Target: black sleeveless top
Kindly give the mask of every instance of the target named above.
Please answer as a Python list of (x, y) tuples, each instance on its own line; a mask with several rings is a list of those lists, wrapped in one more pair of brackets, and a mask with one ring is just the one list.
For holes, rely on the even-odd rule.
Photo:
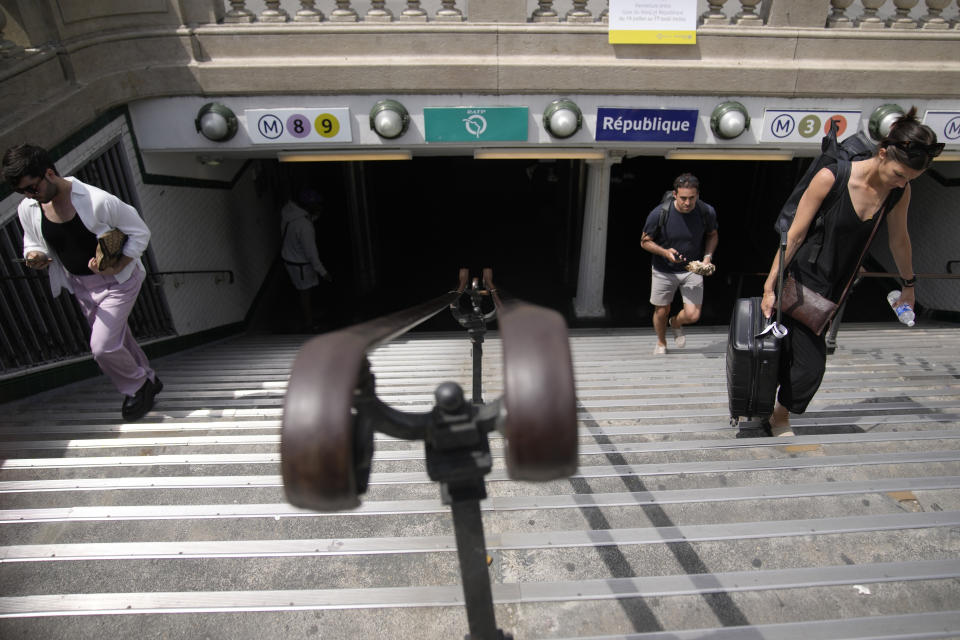
[[(878, 210), (868, 220), (861, 220), (856, 213), (848, 189), (849, 176), (844, 185), (836, 185), (840, 190), (839, 196), (828, 209), (818, 212), (818, 217), (822, 219), (822, 223), (812, 224), (804, 241), (787, 268), (799, 282), (835, 302), (842, 293), (854, 271), (879, 215), (893, 207), (902, 195), (902, 189), (894, 189)], [(836, 176), (837, 167), (830, 167)]]
[(93, 273), (88, 266), (89, 260), (95, 256), (97, 241), (96, 236), (86, 228), (78, 213), (70, 221), (63, 223), (57, 223), (49, 220), (46, 216), (42, 214), (41, 227), (41, 232), (47, 244), (53, 249), (68, 272), (75, 275), (89, 275)]

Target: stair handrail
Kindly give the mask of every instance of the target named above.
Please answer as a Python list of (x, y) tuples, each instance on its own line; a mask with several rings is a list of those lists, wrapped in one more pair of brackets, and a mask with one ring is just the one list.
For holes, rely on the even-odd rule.
[(283, 479), (288, 500), (294, 505), (320, 510), (350, 509), (360, 504), (356, 497), (365, 488), (357, 486), (354, 474), (345, 471), (354, 461), (331, 459), (323, 454), (350, 450), (353, 444), (345, 439), (352, 439), (354, 392), (368, 375), (366, 353), (419, 325), (455, 303), (468, 287), (469, 270), (460, 269), (458, 288), (418, 305), (313, 338), (300, 349), (292, 367), (284, 402), (281, 449)]
[[(417, 306), (311, 339), (299, 352), (292, 367), (284, 402), (281, 439), (281, 468), (287, 500), (299, 507), (328, 512), (359, 507), (361, 494), (366, 492), (373, 458), (375, 430), (400, 439), (424, 441), (426, 469), (430, 479), (439, 483), (442, 502), (451, 508), (471, 640), (513, 640), (511, 635), (497, 628), (486, 555), (480, 503), (486, 498), (485, 477), (494, 468), (487, 433), (502, 431), (508, 475), (513, 479), (543, 481), (571, 476), (577, 469), (578, 441), (573, 370), (565, 322), (558, 312), (516, 300), (504, 301), (492, 283), (492, 270), (484, 270), (485, 290), (476, 279), (469, 292), (471, 312), (459, 309), (459, 299), (467, 290), (468, 270), (461, 269), (458, 289)], [(367, 353), (448, 307), (474, 342), (474, 402), (468, 402), (459, 383), (445, 380), (435, 388), (435, 406), (427, 413), (407, 413), (391, 407), (378, 398)], [(478, 359), (487, 321), (498, 318), (503, 354), (503, 396), (487, 404), (480, 400)], [(494, 298), (495, 312), (482, 311), (484, 295)]]

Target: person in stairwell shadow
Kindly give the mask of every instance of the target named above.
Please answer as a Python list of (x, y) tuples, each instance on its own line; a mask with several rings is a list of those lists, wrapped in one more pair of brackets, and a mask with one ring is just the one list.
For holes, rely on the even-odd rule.
[(290, 280), (298, 294), (298, 300), (301, 316), (301, 330), (314, 332), (319, 330), (314, 320), (314, 300), (321, 278), (327, 282), (332, 282), (332, 277), (321, 261), (318, 252), (314, 222), (322, 209), (322, 196), (316, 191), (310, 188), (301, 188), (296, 198), (289, 200), (282, 208), (280, 213), (281, 237), (281, 257)]
[[(150, 231), (135, 209), (115, 196), (72, 177), (60, 177), (46, 149), (25, 143), (9, 148), (2, 157), (3, 180), (15, 191), (26, 196), (17, 208), (23, 230), (23, 256), (29, 269), (47, 270), (53, 295), (58, 296), (63, 288), (74, 295), (91, 328), (90, 347), (95, 361), (123, 396), (121, 415), (126, 420), (138, 420), (153, 408), (155, 397), (164, 387), (132, 333), (127, 322), (145, 277), (145, 269), (140, 259), (150, 240)], [(126, 234), (119, 263), (100, 270), (96, 257), (98, 237), (116, 228)]]

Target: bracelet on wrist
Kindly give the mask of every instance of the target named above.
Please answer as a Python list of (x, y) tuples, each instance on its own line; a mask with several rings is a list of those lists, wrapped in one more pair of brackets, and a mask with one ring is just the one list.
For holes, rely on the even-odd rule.
[(905, 279), (901, 278), (902, 282), (903, 287), (912, 287), (915, 285), (916, 281), (916, 275), (908, 279)]

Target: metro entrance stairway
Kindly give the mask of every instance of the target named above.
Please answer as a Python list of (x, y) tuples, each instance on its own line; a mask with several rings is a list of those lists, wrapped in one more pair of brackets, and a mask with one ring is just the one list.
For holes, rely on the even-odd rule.
[[(571, 331), (580, 424), (579, 471), (573, 478), (536, 484), (508, 481), (503, 470), (502, 439), (491, 433), (494, 462), (483, 512), (498, 626), (518, 638), (707, 638), (960, 637), (960, 333), (954, 325), (903, 327), (893, 324), (843, 325), (823, 386), (807, 414), (794, 419), (795, 438), (738, 438), (729, 425), (724, 370), (725, 327), (690, 327), (686, 348), (655, 358), (650, 329)], [(424, 471), (423, 444), (378, 436), (369, 490), (358, 510), (324, 515), (295, 508), (285, 502), (279, 470), (280, 421), (286, 380), (303, 336), (246, 335), (155, 361), (166, 386), (153, 412), (138, 423), (118, 424), (118, 397), (103, 377), (3, 406), (0, 430), (0, 638), (230, 638), (462, 638), (467, 628), (450, 515)], [(470, 344), (463, 332), (406, 335), (372, 353), (379, 396), (403, 411), (427, 411), (438, 383), (451, 379), (470, 389)], [(499, 337), (490, 332), (484, 351), (484, 398), (501, 393)]]

